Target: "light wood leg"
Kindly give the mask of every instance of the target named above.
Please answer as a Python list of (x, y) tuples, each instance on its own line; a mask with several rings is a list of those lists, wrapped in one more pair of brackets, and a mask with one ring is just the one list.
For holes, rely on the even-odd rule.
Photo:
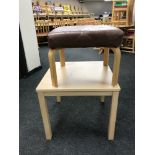
[(54, 56), (55, 50), (50, 49), (48, 55), (50, 68), (52, 83), (52, 84), (54, 87), (58, 87), (57, 78), (56, 68), (55, 61), (55, 57)]
[(102, 96), (100, 98), (100, 102), (103, 103), (105, 98), (106, 97)]
[(109, 60), (109, 48), (104, 48), (104, 57), (103, 55), (104, 59), (104, 66), (108, 66)]
[(110, 111), (109, 120), (108, 135), (108, 140), (113, 140), (114, 139), (115, 129), (115, 125), (117, 113), (118, 100), (119, 92), (113, 92), (112, 99), (111, 107)]
[(114, 57), (113, 70), (112, 84), (113, 86), (117, 85), (118, 81), (119, 71), (120, 66), (121, 52), (119, 48), (114, 48), (112, 49), (114, 53)]
[(56, 102), (59, 103), (61, 102), (61, 96), (56, 96)]
[(62, 67), (65, 66), (65, 60), (64, 49), (60, 49), (59, 53), (60, 61)]
[(43, 121), (44, 129), (46, 137), (47, 140), (51, 140), (52, 136), (51, 126), (49, 117), (47, 105), (44, 95), (42, 93), (38, 93), (38, 97), (40, 106), (41, 113)]

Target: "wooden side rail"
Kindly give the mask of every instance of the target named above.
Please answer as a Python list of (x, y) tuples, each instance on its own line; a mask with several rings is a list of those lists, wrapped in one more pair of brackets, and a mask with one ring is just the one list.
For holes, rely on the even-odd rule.
[[(112, 50), (114, 53), (114, 59), (113, 68), (112, 85), (115, 86), (118, 84), (119, 69), (120, 67), (121, 53), (119, 48), (112, 48)], [(48, 55), (49, 59), (50, 69), (51, 74), (52, 84), (54, 87), (58, 87), (57, 76), (56, 70), (55, 59), (55, 49), (50, 49)], [(104, 48), (104, 66), (108, 66), (109, 60), (109, 48)], [(61, 67), (64, 67), (65, 66), (65, 62), (64, 49), (60, 49), (59, 53), (60, 59)]]

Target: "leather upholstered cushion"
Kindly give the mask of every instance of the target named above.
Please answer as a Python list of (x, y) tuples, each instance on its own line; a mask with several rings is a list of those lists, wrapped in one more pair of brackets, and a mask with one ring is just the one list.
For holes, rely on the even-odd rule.
[(57, 28), (52, 31), (48, 34), (48, 42), (49, 48), (53, 49), (60, 48), (74, 48), (93, 47), (111, 47), (115, 48), (120, 46), (123, 36), (123, 31), (118, 28), (112, 26), (104, 25), (83, 25), (81, 26), (65, 26)]

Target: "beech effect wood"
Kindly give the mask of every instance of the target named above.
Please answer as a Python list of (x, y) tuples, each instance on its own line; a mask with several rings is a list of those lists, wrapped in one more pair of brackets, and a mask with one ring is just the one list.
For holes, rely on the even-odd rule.
[(117, 113), (118, 101), (119, 92), (113, 92), (112, 99), (112, 100), (111, 106), (110, 113), (109, 117), (110, 115), (109, 119), (108, 134), (108, 140), (113, 140), (114, 139), (115, 129), (115, 125)]
[[(61, 99), (60, 96), (98, 96), (100, 97), (102, 102), (104, 101), (104, 97), (107, 96), (112, 96), (112, 100), (111, 107), (109, 122), (108, 135), (108, 139), (113, 141), (114, 137), (115, 126), (118, 100), (118, 96), (120, 89), (119, 84), (117, 84), (114, 88), (111, 83), (113, 75), (109, 67), (110, 66), (103, 66), (103, 62), (101, 61), (89, 61), (87, 62), (66, 62), (66, 67), (61, 67), (58, 61), (56, 64), (58, 77), (59, 87), (52, 86), (51, 75), (49, 69), (37, 87), (36, 90), (38, 94), (39, 101), (41, 113), (42, 115), (46, 139), (49, 140), (52, 138), (52, 134), (49, 116), (48, 113), (47, 105), (45, 100), (45, 96), (57, 96), (56, 100), (60, 103)], [(97, 70), (95, 69), (98, 68)]]
[(48, 112), (47, 104), (45, 99), (43, 93), (38, 93), (38, 97), (40, 106), (41, 113), (43, 121), (44, 128), (46, 137), (47, 140), (51, 140), (52, 136), (51, 126)]
[(109, 48), (104, 48), (104, 55), (103, 53), (104, 61), (104, 66), (108, 66), (109, 62)]
[(119, 71), (120, 67), (121, 53), (120, 49), (118, 48), (114, 48), (112, 49), (114, 53), (114, 57), (113, 70), (112, 85), (114, 86), (118, 84)]
[[(115, 86), (116, 86), (118, 82), (119, 70), (120, 65), (121, 53), (119, 48), (112, 48), (112, 49), (114, 53), (114, 57), (113, 70), (112, 85)], [(55, 50), (50, 49), (49, 52), (48, 56), (49, 58), (50, 69), (51, 73), (52, 85), (56, 87), (58, 87), (57, 77), (56, 68), (55, 62), (55, 58), (54, 56)], [(108, 66), (109, 58), (109, 48), (105, 48), (104, 51), (104, 66)], [(60, 52), (59, 50), (60, 58), (61, 67), (65, 66), (65, 62), (64, 51), (62, 48)]]
[[(51, 76), (50, 70), (48, 70), (43, 79), (45, 80), (41, 81), (37, 88), (38, 90), (47, 91), (45, 92), (51, 91), (51, 90), (55, 92), (62, 91), (91, 91), (89, 90), (96, 91), (104, 91), (102, 90), (109, 91), (119, 91), (120, 89), (119, 85), (116, 85), (114, 88), (112, 85), (112, 80), (113, 74), (109, 66), (103, 66), (103, 61), (84, 61), (80, 62), (66, 62), (66, 66), (65, 67), (61, 67), (59, 62), (56, 62), (56, 67), (58, 79), (58, 81), (57, 81), (59, 85), (60, 86), (56, 87), (52, 85)], [(63, 96), (61, 95), (55, 95), (58, 96)], [(99, 96), (103, 96), (105, 95), (101, 95)]]
[(61, 66), (64, 67), (65, 65), (65, 60), (64, 49), (60, 49), (59, 54)]
[(56, 68), (55, 61), (55, 55), (54, 57), (55, 53), (55, 50), (50, 49), (48, 54), (49, 60), (50, 70), (51, 74), (52, 84), (53, 86), (58, 87), (57, 78)]
[(100, 102), (103, 103), (104, 103), (104, 101), (105, 97), (103, 96), (100, 97)]
[(61, 102), (61, 96), (56, 96), (56, 102), (59, 103)]

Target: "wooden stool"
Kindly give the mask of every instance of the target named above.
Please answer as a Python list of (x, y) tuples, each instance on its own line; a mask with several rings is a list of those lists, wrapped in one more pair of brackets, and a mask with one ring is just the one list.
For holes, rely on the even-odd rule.
[(109, 48), (113, 49), (114, 55), (114, 61), (113, 70), (112, 85), (114, 86), (117, 84), (118, 80), (120, 61), (121, 55), (119, 47), (121, 43), (123, 36), (123, 31), (115, 27), (103, 25), (85, 25), (83, 26), (72, 26), (60, 27), (50, 32), (48, 36), (48, 41), (50, 49), (48, 54), (51, 73), (52, 85), (56, 87), (58, 87), (57, 77), (56, 70), (54, 54), (56, 49), (60, 49), (60, 62), (62, 67), (66, 66), (65, 65), (64, 48), (69, 48), (98, 47), (104, 47), (104, 66), (108, 65), (109, 52)]
[[(111, 26), (99, 25), (86, 25), (84, 26), (74, 26), (60, 27), (50, 32), (48, 36), (48, 41), (50, 50), (48, 55), (49, 59), (50, 68), (45, 75), (40, 83), (36, 89), (37, 90), (43, 122), (45, 131), (46, 139), (50, 140), (52, 137), (50, 122), (48, 111), (45, 99), (45, 96), (57, 96), (57, 101), (60, 102), (61, 100), (60, 96), (100, 96), (103, 103), (104, 99), (104, 96), (112, 96), (111, 108), (109, 121), (108, 138), (109, 140), (113, 140), (114, 138), (115, 125), (119, 93), (120, 89), (118, 82), (118, 78), (120, 62), (121, 55), (119, 47), (121, 43), (123, 36), (123, 31), (117, 28)], [(65, 63), (64, 48), (80, 48), (83, 47), (104, 47), (104, 62), (99, 61), (73, 62), (67, 62)], [(109, 51), (110, 47), (114, 53), (113, 74), (108, 64), (109, 58)], [(54, 56), (56, 49), (60, 49), (59, 53), (60, 57), (60, 62), (61, 66), (55, 63), (55, 58)]]

